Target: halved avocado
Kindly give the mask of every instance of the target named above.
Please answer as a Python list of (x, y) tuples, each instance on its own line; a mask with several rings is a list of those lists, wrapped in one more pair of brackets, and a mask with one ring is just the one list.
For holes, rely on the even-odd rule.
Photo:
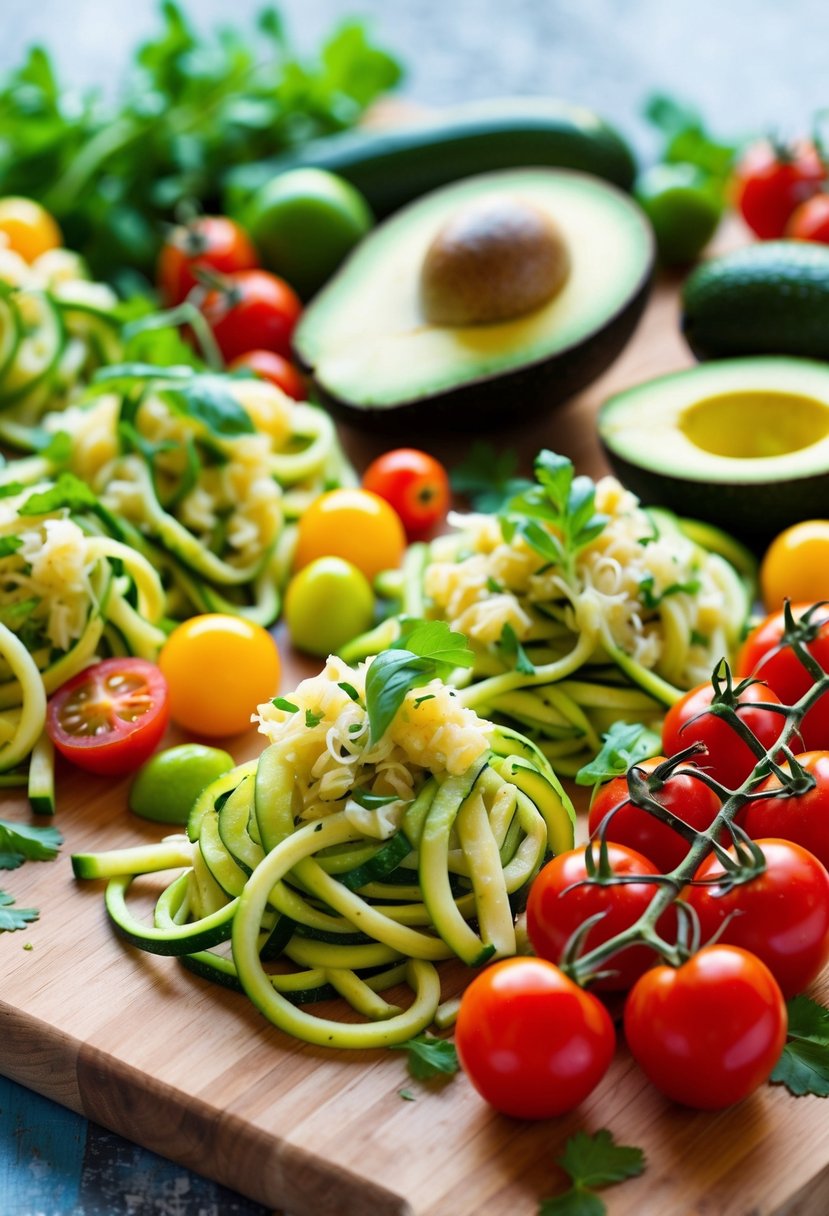
[[(652, 230), (636, 202), (606, 182), (579, 172), (538, 168), (480, 175), (432, 192), (397, 213), (369, 234), (304, 312), (294, 336), (295, 354), (312, 378), (317, 394), (335, 413), (356, 424), (396, 431), (410, 426), (460, 430), (484, 424), (513, 424), (574, 394), (608, 367), (630, 337), (646, 302), (654, 259)], [(461, 287), (447, 309), (435, 308), (430, 276), (435, 246), (459, 250), (444, 277)], [(478, 295), (487, 297), (481, 314), (461, 324), (446, 321)], [(548, 290), (538, 293), (537, 263), (544, 263)], [(502, 278), (508, 266), (524, 282), (515, 289)], [(495, 302), (509, 296), (506, 318)], [(516, 241), (514, 258), (508, 256), (510, 240)]]
[(758, 548), (784, 528), (803, 519), (826, 516), (829, 506), (829, 365), (787, 357), (754, 357), (722, 360), (661, 377), (614, 395), (603, 404), (598, 417), (599, 437), (615, 473), (644, 502), (664, 505), (683, 515), (714, 523)]

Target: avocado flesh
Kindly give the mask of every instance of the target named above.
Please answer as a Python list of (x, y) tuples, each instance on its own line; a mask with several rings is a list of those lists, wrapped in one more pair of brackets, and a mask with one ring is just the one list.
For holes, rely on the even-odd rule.
[[(491, 174), (465, 180), (428, 195), (386, 221), (363, 241), (345, 265), (306, 309), (293, 339), (298, 360), (310, 371), (323, 398), (358, 410), (383, 411), (451, 396), (454, 391), (547, 364), (578, 349), (581, 356), (580, 380), (603, 371), (613, 354), (598, 340), (593, 367), (583, 347), (626, 313), (637, 309), (627, 330), (631, 329), (643, 304), (653, 262), (653, 241), (647, 221), (632, 200), (600, 180), (571, 171), (538, 169)], [(458, 327), (429, 324), (424, 317), (419, 293), (420, 273), (427, 249), (443, 223), (459, 208), (487, 192), (510, 192), (547, 211), (563, 234), (572, 263), (565, 284), (545, 305), (512, 320)]]
[(662, 504), (681, 513), (714, 523), (757, 546), (765, 543), (780, 530), (803, 519), (826, 514), (829, 503), (829, 366), (814, 361), (772, 356), (722, 360), (653, 380), (618, 394), (603, 403), (598, 420), (599, 437), (611, 464), (622, 480), (646, 502)]

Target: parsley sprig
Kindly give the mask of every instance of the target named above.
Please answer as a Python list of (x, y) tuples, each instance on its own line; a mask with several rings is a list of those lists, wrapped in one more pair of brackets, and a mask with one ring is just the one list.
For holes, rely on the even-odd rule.
[(801, 995), (793, 998), (787, 1003), (788, 1021), (788, 1038), (780, 1058), (770, 1078), (772, 1083), (783, 1084), (794, 1096), (815, 1095), (824, 1097), (829, 1096), (829, 1009), (810, 998)]
[(604, 1201), (596, 1194), (596, 1190), (641, 1174), (646, 1166), (643, 1151), (637, 1147), (617, 1145), (610, 1130), (602, 1129), (593, 1135), (583, 1132), (577, 1133), (567, 1140), (563, 1154), (555, 1160), (570, 1178), (571, 1184), (568, 1190), (559, 1195), (541, 1200), (537, 1216), (604, 1216), (607, 1210)]
[[(16, 869), (27, 860), (48, 861), (55, 857), (63, 839), (55, 827), (45, 827), (0, 820), (0, 869)], [(13, 897), (0, 889), (0, 932), (22, 929), (39, 918), (39, 910), (32, 908), (18, 908)]]
[(394, 1047), (395, 1050), (403, 1050), (407, 1052), (407, 1069), (412, 1078), (419, 1081), (429, 1081), (441, 1077), (448, 1078), (456, 1074), (460, 1067), (455, 1044), (450, 1040), (424, 1033)]

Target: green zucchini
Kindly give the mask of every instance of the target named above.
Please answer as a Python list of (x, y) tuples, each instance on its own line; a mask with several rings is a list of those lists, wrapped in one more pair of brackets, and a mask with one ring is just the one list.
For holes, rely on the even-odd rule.
[(426, 120), (385, 131), (355, 131), (318, 140), (280, 156), (234, 169), (225, 177), (225, 205), (229, 213), (241, 216), (254, 193), (276, 175), (300, 167), (319, 167), (344, 177), (363, 194), (376, 216), (382, 217), (426, 193), (461, 178), (495, 170), (529, 166), (568, 168), (599, 176), (629, 191), (637, 174), (634, 158), (628, 145), (612, 127), (586, 108), (551, 99), (515, 99), (469, 103), (441, 112)]

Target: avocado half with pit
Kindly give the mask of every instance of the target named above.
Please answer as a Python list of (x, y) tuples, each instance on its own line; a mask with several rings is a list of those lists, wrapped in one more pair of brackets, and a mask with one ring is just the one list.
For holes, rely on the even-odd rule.
[(682, 515), (713, 523), (758, 548), (781, 530), (804, 519), (826, 516), (829, 511), (829, 365), (809, 360), (781, 357), (753, 357), (721, 360), (647, 382), (612, 396), (601, 407), (598, 419), (599, 436), (610, 463), (621, 480), (646, 503), (664, 505)]
[(296, 357), (312, 378), (316, 396), (347, 422), (395, 431), (412, 427), (460, 430), (486, 425), (514, 424), (571, 396), (605, 370), (630, 338), (646, 302), (654, 260), (653, 232), (638, 205), (619, 189), (595, 177), (572, 171), (540, 168), (493, 173), (470, 178), (432, 192), (397, 213), (369, 234), (305, 311), (293, 336)]

